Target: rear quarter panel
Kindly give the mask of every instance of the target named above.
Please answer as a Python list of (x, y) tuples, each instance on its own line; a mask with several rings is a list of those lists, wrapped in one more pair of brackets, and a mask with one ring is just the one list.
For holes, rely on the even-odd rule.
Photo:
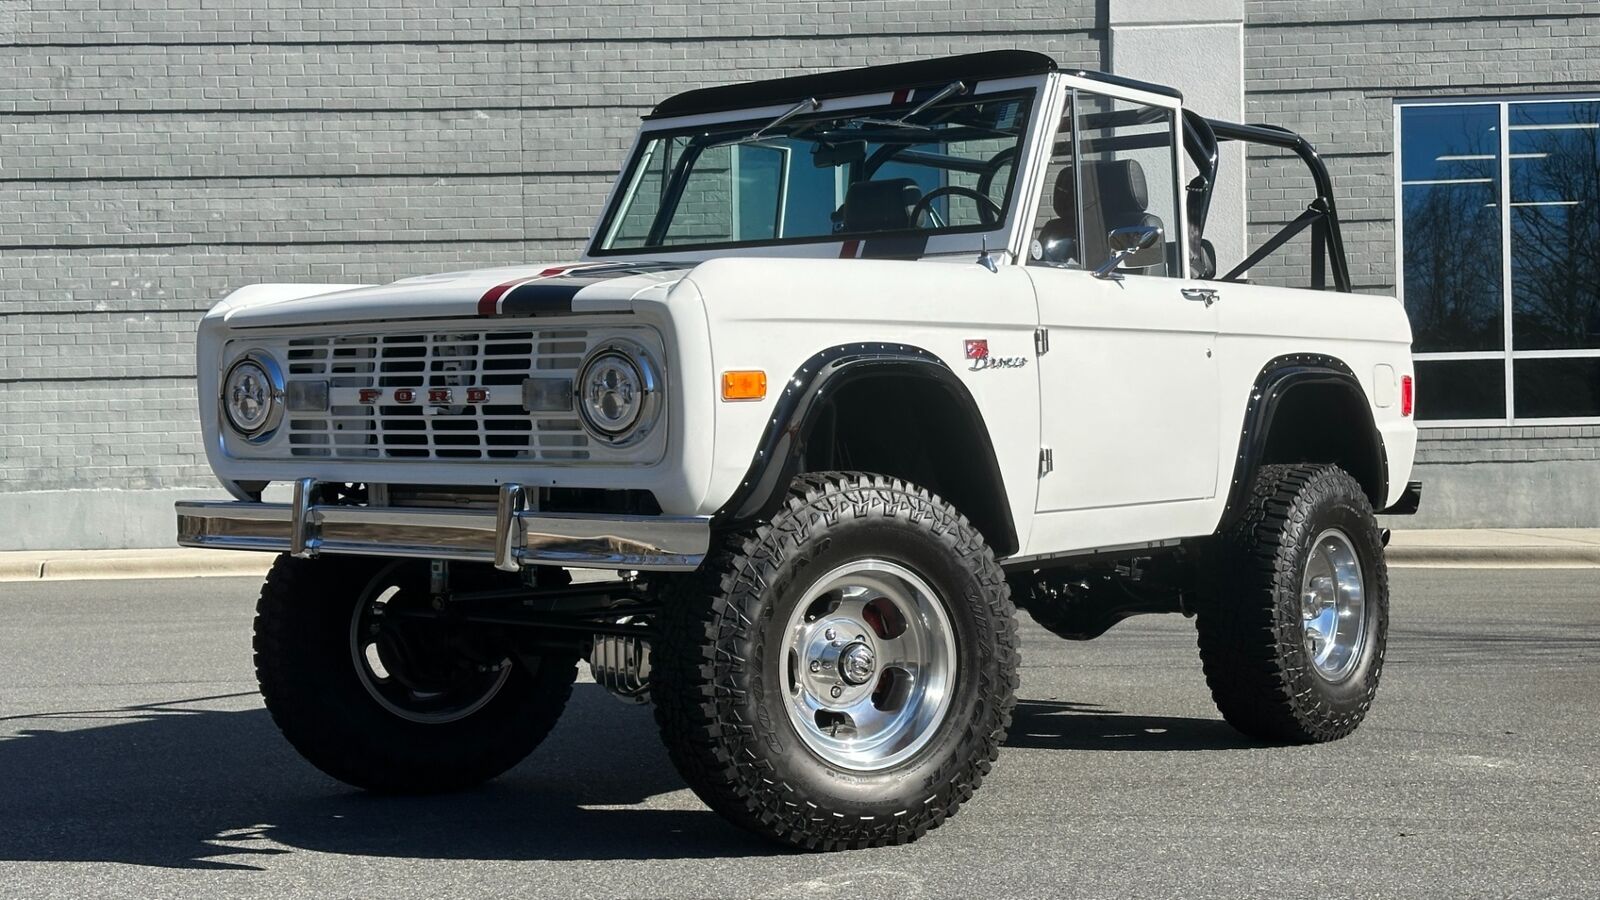
[[(1315, 353), (1340, 359), (1351, 369), (1365, 393), (1384, 444), (1388, 470), (1388, 504), (1398, 500), (1410, 476), (1417, 441), (1414, 419), (1400, 415), (1398, 379), (1413, 375), (1410, 326), (1401, 303), (1393, 297), (1242, 284), (1212, 284), (1219, 291), (1219, 350), (1223, 420), (1221, 457), (1226, 463), (1220, 479), (1231, 479), (1231, 463), (1237, 453), (1248, 399), (1263, 366), (1277, 357), (1299, 353)], [(1219, 484), (1219, 496), (1225, 495), (1226, 481)]]

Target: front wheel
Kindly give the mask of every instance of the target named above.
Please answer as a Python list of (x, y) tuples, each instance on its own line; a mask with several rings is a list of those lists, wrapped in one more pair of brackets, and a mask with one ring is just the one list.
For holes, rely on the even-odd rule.
[(1013, 608), (998, 564), (976, 529), (941, 499), (903, 482), (865, 474), (827, 473), (796, 478), (785, 506), (769, 524), (735, 536), (693, 576), (667, 584), (651, 690), (668, 753), (691, 787), (711, 807), (746, 829), (787, 844), (815, 850), (910, 842), (945, 820), (975, 791), (997, 757), (1014, 705), (1018, 660)]
[(576, 678), (576, 658), (520, 655), (481, 629), (433, 618), (427, 561), (389, 562), (347, 558), (303, 560), (281, 555), (270, 572), (259, 601), (255, 623), (255, 662), (263, 699), (274, 720), (291, 744), (309, 761), (329, 775), (354, 786), (385, 793), (431, 793), (470, 786), (495, 777), (520, 761), (544, 739), (560, 716)]
[(1365, 493), (1355, 479), (1338, 467), (1323, 465), (1270, 465), (1257, 472), (1244, 513), (1222, 537), (1217, 582), (1196, 613), (1200, 656), (1216, 704), (1228, 722), (1248, 735), (1266, 740), (1303, 743), (1336, 740), (1354, 731), (1371, 707), (1381, 675), (1388, 623), (1388, 584), (1380, 531)]

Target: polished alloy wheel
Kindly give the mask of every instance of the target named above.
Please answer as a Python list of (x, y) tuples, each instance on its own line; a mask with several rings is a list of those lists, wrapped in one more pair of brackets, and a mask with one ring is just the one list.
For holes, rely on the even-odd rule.
[(512, 672), (508, 657), (489, 662), (462, 651), (467, 647), (459, 630), (437, 622), (408, 622), (394, 614), (407, 609), (425, 608), (430, 602), (426, 592), (403, 577), (402, 563), (387, 567), (370, 582), (352, 617), (350, 635), (352, 660), (362, 685), (378, 704), (401, 719), (426, 724), (442, 724), (462, 720), (481, 709), (499, 693)]
[(1367, 608), (1360, 560), (1349, 538), (1340, 529), (1328, 529), (1319, 534), (1312, 547), (1302, 580), (1302, 612), (1305, 646), (1317, 674), (1327, 680), (1337, 682), (1348, 676), (1355, 668), (1367, 639)]
[(873, 771), (891, 767), (911, 757), (930, 740), (947, 714), (956, 675), (956, 650), (950, 622), (943, 604), (928, 583), (905, 567), (879, 558), (848, 563), (822, 576), (801, 599), (789, 621), (778, 663), (783, 668), (790, 720), (807, 746), (824, 760), (846, 770)]

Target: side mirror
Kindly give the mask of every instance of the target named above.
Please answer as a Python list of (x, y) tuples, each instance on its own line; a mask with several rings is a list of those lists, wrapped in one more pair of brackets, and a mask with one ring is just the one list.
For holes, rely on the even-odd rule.
[(1163, 229), (1159, 227), (1140, 225), (1116, 228), (1108, 233), (1108, 246), (1111, 251), (1110, 258), (1092, 273), (1096, 278), (1116, 280), (1123, 277), (1116, 271), (1126, 260), (1135, 255), (1158, 245), (1163, 240)]

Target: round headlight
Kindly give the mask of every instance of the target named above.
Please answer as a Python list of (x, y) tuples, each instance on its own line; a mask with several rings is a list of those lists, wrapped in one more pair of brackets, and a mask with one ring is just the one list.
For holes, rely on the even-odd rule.
[(251, 353), (234, 363), (227, 372), (223, 380), (221, 402), (226, 418), (233, 429), (243, 436), (256, 440), (264, 439), (281, 419), (283, 408), (283, 380), (276, 365), (262, 354)]
[(654, 365), (642, 349), (629, 344), (615, 343), (600, 347), (590, 355), (581, 368), (577, 386), (579, 411), (586, 426), (599, 438), (612, 444), (622, 444), (644, 437), (653, 423), (659, 401), (659, 385)]

